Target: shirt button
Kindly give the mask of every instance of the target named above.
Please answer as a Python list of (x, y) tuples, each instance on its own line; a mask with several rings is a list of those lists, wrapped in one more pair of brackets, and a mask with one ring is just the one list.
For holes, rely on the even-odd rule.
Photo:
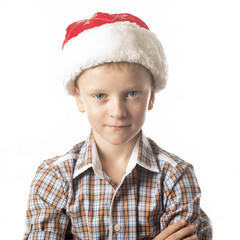
[(118, 191), (117, 191), (115, 196), (118, 198), (121, 194), (120, 190)]
[(121, 225), (118, 224), (114, 225), (114, 230), (115, 232), (119, 232), (120, 230), (120, 226)]

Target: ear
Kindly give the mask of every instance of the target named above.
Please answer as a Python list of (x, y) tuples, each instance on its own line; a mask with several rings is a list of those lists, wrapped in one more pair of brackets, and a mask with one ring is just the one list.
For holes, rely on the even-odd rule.
[(77, 106), (80, 112), (85, 113), (83, 112), (87, 112), (86, 111), (83, 100), (82, 99), (80, 95), (79, 89), (77, 88), (75, 88), (75, 93), (76, 91), (75, 96), (75, 98)]
[(150, 94), (150, 98), (148, 104), (148, 110), (151, 110), (153, 108), (155, 100), (155, 84), (152, 84), (151, 93)]

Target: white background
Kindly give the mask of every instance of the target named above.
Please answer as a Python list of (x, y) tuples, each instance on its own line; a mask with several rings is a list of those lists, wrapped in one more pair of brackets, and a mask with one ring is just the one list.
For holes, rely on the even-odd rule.
[(221, 240), (235, 239), (239, 234), (239, 151), (240, 121), (239, 111), (240, 49), (240, 2), (236, 0), (150, 0), (92, 1), (28, 0), (0, 0), (0, 162), (0, 239), (7, 240), (22, 239), (29, 188), (37, 167), (42, 160), (65, 153), (76, 143), (85, 139), (90, 130), (86, 117), (78, 112), (73, 98), (66, 95), (58, 76), (58, 59), (66, 27), (74, 21), (90, 17), (97, 11), (114, 13), (129, 12), (143, 19), (153, 32), (157, 34), (163, 45), (168, 59), (169, 71), (169, 80), (167, 88), (158, 94), (154, 108), (149, 114), (144, 129), (145, 134), (153, 139), (163, 148), (193, 164), (202, 190), (202, 206), (212, 220), (214, 229), (214, 239)]

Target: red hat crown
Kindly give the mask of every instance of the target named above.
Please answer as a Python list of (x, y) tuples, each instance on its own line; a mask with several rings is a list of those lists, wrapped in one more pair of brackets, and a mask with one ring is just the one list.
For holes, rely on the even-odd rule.
[(79, 21), (75, 22), (68, 26), (66, 30), (66, 35), (63, 43), (62, 48), (63, 49), (66, 43), (71, 39), (77, 36), (82, 32), (86, 30), (101, 26), (101, 25), (113, 23), (118, 22), (129, 22), (134, 23), (141, 27), (146, 29), (149, 30), (148, 26), (140, 19), (137, 17), (133, 15), (125, 13), (119, 14), (111, 14), (99, 12), (95, 13), (92, 18)]

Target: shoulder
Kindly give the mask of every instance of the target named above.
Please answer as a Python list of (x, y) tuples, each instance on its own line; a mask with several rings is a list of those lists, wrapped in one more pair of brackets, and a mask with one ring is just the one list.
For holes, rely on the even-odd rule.
[(30, 190), (29, 203), (29, 209), (33, 210), (43, 205), (47, 204), (59, 210), (65, 207), (67, 203), (67, 199), (71, 196), (70, 192), (72, 184), (72, 177), (77, 156), (80, 149), (81, 149), (82, 143), (76, 145), (68, 152), (64, 155), (55, 157), (44, 161), (38, 167), (34, 178), (31, 184)]
[(66, 154), (58, 156), (42, 161), (37, 170), (36, 176), (38, 181), (39, 180), (45, 178), (57, 178), (62, 181), (65, 182), (71, 182), (76, 164), (76, 162), (85, 142), (81, 142), (72, 147)]
[(177, 178), (181, 177), (184, 173), (189, 172), (193, 172), (193, 166), (189, 163), (176, 155), (163, 149), (156, 144), (152, 139), (148, 138), (147, 138), (153, 153), (158, 166), (161, 174), (165, 176), (166, 179), (174, 175), (176, 179)]
[(189, 195), (200, 196), (201, 191), (199, 185), (197, 178), (194, 172), (194, 167), (189, 163), (177, 156), (161, 148), (152, 140), (148, 139), (157, 163), (159, 168), (159, 174), (158, 176), (161, 183), (164, 187), (166, 195), (170, 194), (174, 188), (178, 192), (183, 191)]

